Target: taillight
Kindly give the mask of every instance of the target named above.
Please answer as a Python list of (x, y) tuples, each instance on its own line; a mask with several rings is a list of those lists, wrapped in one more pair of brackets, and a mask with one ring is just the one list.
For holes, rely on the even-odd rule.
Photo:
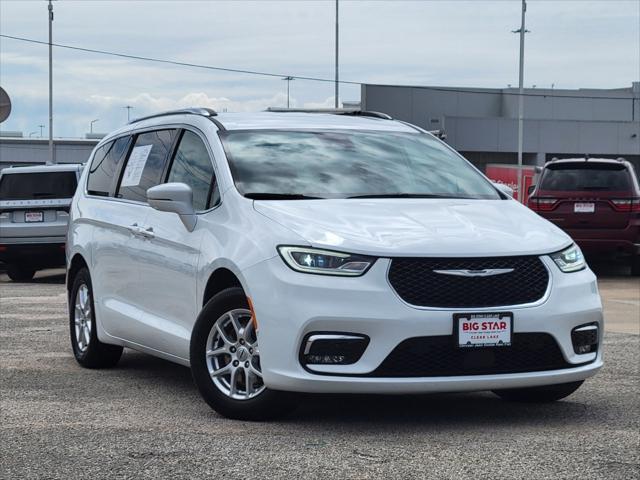
[(610, 201), (616, 211), (623, 212), (640, 212), (640, 198), (633, 198), (631, 199), (611, 199)]
[(533, 197), (529, 199), (528, 204), (529, 208), (535, 211), (550, 211), (554, 209), (559, 199), (553, 198), (549, 198)]

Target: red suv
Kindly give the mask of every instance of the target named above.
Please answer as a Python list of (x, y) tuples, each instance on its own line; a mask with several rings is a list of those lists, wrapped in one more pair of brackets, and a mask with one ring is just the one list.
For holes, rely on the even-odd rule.
[(587, 253), (625, 254), (629, 256), (633, 275), (640, 275), (640, 187), (632, 164), (622, 159), (616, 160), (583, 158), (575, 159), (553, 160), (545, 165), (528, 201), (529, 207), (567, 232), (580, 246)]

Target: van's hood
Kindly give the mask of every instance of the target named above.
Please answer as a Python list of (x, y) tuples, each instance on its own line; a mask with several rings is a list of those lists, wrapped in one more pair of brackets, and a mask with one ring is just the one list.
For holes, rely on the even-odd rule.
[(409, 199), (331, 199), (315, 200), (254, 201), (255, 210), (299, 235), (313, 246), (380, 256), (499, 256), (541, 254), (557, 251), (571, 244), (571, 238), (557, 227), (514, 200)]

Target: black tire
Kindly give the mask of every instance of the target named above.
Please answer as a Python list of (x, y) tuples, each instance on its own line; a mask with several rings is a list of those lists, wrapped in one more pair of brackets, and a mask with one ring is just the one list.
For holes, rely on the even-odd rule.
[(495, 390), (492, 392), (502, 399), (508, 401), (528, 403), (544, 403), (553, 402), (564, 398), (575, 392), (583, 383), (582, 381), (560, 384), (537, 387), (513, 389)]
[(9, 264), (7, 267), (7, 274), (9, 278), (13, 281), (18, 282), (26, 282), (32, 280), (35, 274), (36, 270), (30, 267), (21, 266), (14, 264)]
[[(82, 367), (96, 369), (113, 367), (118, 363), (123, 351), (123, 347), (100, 342), (97, 336), (97, 330), (92, 285), (90, 275), (87, 268), (81, 268), (77, 273), (73, 279), (72, 287), (69, 295), (69, 308), (70, 336), (73, 352), (76, 360)], [(86, 320), (90, 320), (89, 341), (85, 344), (78, 341), (76, 325), (76, 302), (78, 291), (85, 285), (89, 294), (88, 301), (90, 306), (90, 310), (86, 316)]]
[(640, 254), (633, 254), (631, 258), (631, 275), (634, 276), (640, 276)]
[(190, 347), (190, 362), (193, 379), (201, 395), (210, 407), (225, 417), (235, 419), (257, 421), (267, 420), (282, 416), (295, 408), (295, 397), (293, 393), (277, 391), (265, 388), (254, 397), (240, 400), (232, 398), (223, 392), (214, 382), (209, 372), (206, 353), (209, 336), (217, 321), (227, 313), (233, 310), (249, 308), (245, 293), (242, 288), (235, 287), (224, 290), (209, 300), (199, 315), (196, 322), (192, 333)]

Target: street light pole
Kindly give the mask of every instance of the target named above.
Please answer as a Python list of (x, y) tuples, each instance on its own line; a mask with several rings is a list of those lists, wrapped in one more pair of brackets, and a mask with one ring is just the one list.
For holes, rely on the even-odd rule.
[(99, 121), (99, 119), (95, 119), (90, 122), (90, 132), (92, 135), (93, 131), (93, 124), (98, 121)]
[(287, 108), (290, 108), (290, 81), (295, 80), (295, 78), (291, 76), (287, 76), (281, 79), (284, 81), (287, 81)]
[(334, 104), (335, 108), (338, 108), (339, 104), (339, 45), (339, 4), (338, 0), (335, 0), (335, 91)]
[(43, 129), (45, 125), (38, 125), (38, 126), (40, 130), (40, 136), (42, 139), (43, 133)]
[(521, 26), (519, 30), (513, 31), (520, 34), (520, 39), (519, 79), (518, 130), (518, 161), (517, 188), (518, 200), (524, 204), (523, 179), (522, 173), (523, 159), (523, 141), (524, 127), (523, 123), (524, 117), (524, 98), (523, 94), (524, 84), (524, 50), (525, 34), (528, 32), (525, 27), (526, 0), (522, 0), (521, 22)]
[(49, 164), (55, 164), (56, 162), (54, 157), (53, 140), (53, 87), (52, 64), (52, 25), (54, 17), (52, 2), (52, 0), (49, 0), (48, 4), (49, 20), (48, 24), (49, 26), (48, 32), (49, 36), (49, 52), (48, 50), (49, 56), (49, 140), (48, 144), (49, 148)]

